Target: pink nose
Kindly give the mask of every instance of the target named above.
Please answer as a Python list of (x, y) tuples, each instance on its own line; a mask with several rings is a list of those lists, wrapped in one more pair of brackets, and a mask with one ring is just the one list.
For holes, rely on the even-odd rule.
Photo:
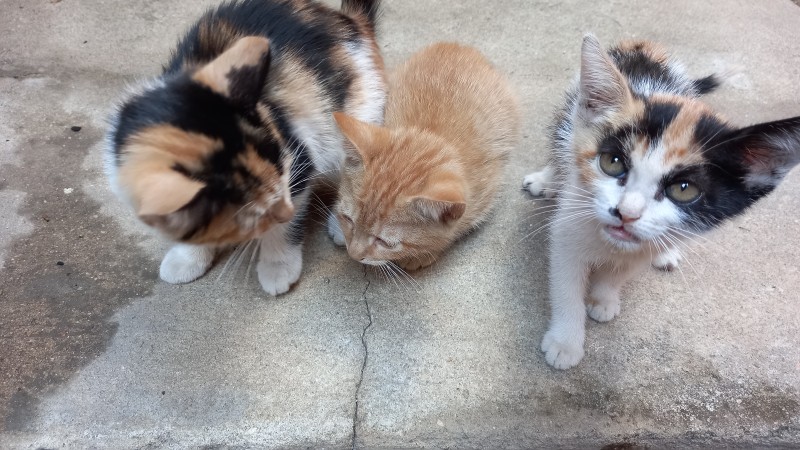
[(620, 219), (624, 223), (622, 224), (634, 222), (639, 219), (642, 215), (628, 215), (624, 213), (618, 208), (611, 208), (609, 212), (614, 216)]

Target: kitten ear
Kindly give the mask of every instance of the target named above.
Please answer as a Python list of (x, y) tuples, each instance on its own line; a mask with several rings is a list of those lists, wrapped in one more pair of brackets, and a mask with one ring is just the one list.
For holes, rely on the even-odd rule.
[(385, 133), (385, 129), (381, 127), (362, 122), (341, 112), (334, 112), (333, 117), (342, 133), (347, 139), (351, 145), (345, 145), (346, 157), (346, 164), (351, 165), (361, 165), (368, 157), (370, 151), (376, 144), (377, 138), (383, 133)]
[(581, 57), (580, 86), (580, 107), (586, 118), (590, 122), (608, 113), (619, 111), (629, 100), (631, 96), (627, 83), (621, 73), (610, 59), (598, 40), (594, 35), (589, 34), (584, 37), (582, 46)]
[(454, 183), (449, 183), (445, 185), (438, 186), (432, 191), (411, 199), (411, 203), (414, 209), (422, 216), (430, 220), (446, 224), (448, 224), (461, 218), (465, 212), (466, 206), (462, 189)]
[(190, 203), (206, 184), (193, 180), (173, 170), (167, 170), (154, 173), (144, 177), (138, 181), (134, 194), (137, 207), (137, 214), (147, 223), (146, 217), (165, 216), (175, 212)]
[(228, 49), (194, 74), (193, 79), (199, 83), (245, 107), (254, 107), (260, 97), (269, 69), (271, 60), (269, 40), (263, 37), (250, 36), (239, 39)]
[(787, 173), (794, 167), (800, 163), (800, 117), (796, 117), (772, 122), (759, 124), (744, 128), (735, 132), (732, 144), (733, 149), (740, 154), (742, 163), (745, 167), (745, 183), (748, 188), (768, 192), (778, 185)]

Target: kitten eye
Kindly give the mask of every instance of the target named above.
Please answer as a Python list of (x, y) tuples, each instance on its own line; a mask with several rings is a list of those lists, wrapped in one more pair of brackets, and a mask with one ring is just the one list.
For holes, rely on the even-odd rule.
[(382, 247), (386, 249), (391, 249), (395, 248), (398, 244), (391, 244), (378, 237), (375, 237), (375, 242)]
[(628, 169), (622, 157), (616, 154), (610, 153), (604, 153), (600, 155), (599, 164), (602, 171), (609, 176), (616, 178), (620, 178), (626, 173)]
[(337, 216), (350, 226), (352, 227), (354, 224), (354, 222), (351, 217), (348, 216), (343, 214), (340, 214)]
[(670, 185), (665, 189), (665, 195), (675, 202), (683, 204), (688, 204), (694, 202), (701, 196), (701, 192), (699, 188), (693, 184), (683, 181), (677, 182)]

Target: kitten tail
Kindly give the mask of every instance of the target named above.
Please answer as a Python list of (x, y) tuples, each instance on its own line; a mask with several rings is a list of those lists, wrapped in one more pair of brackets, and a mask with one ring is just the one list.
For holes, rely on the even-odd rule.
[(380, 0), (342, 0), (341, 11), (349, 16), (358, 15), (362, 15), (367, 18), (371, 26), (375, 27), (376, 20), (380, 10)]

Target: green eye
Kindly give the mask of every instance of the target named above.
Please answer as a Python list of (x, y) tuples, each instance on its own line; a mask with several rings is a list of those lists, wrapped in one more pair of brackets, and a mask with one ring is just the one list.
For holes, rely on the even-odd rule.
[(686, 204), (691, 203), (698, 199), (700, 197), (701, 193), (700, 189), (695, 185), (684, 181), (677, 182), (670, 185), (666, 188), (665, 193), (670, 199), (678, 203)]
[(627, 171), (628, 169), (622, 157), (616, 154), (610, 153), (602, 153), (600, 156), (599, 163), (601, 170), (606, 174), (612, 177), (619, 178), (623, 176)]

